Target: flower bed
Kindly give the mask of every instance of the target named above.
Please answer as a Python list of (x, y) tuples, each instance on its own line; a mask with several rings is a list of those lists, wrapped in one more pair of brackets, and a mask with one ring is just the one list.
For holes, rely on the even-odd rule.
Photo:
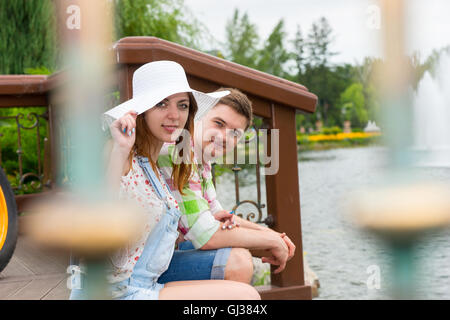
[(297, 141), (301, 150), (315, 150), (337, 148), (359, 146), (364, 146), (379, 143), (381, 135), (379, 132), (353, 132), (349, 133), (324, 134), (322, 133), (306, 135), (307, 134), (297, 134)]

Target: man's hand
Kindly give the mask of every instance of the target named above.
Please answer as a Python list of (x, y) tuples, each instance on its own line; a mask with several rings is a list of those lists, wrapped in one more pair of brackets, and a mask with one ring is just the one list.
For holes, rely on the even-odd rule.
[(290, 260), (294, 255), (296, 247), (286, 234), (287, 233), (281, 233), (280, 235), (281, 237), (285, 242), (288, 248), (288, 260)]
[[(231, 229), (234, 227), (238, 227), (241, 225), (236, 222), (235, 215), (230, 213), (230, 212), (225, 210), (221, 210), (214, 214), (215, 219), (223, 223), (222, 229)], [(288, 253), (287, 262), (294, 256), (296, 247), (290, 239), (285, 233), (280, 233), (273, 230), (269, 228), (263, 227), (259, 225), (255, 225), (258, 226), (254, 229), (267, 231), (276, 233), (279, 237), (283, 239), (288, 249)]]
[(280, 233), (273, 230), (269, 228), (264, 228), (264, 230), (268, 232), (272, 232), (276, 234), (281, 238), (283, 239), (288, 249), (288, 261), (293, 257), (295, 253), (296, 247), (290, 239), (286, 234), (287, 233)]
[(268, 263), (280, 266), (273, 272), (276, 274), (284, 270), (287, 261), (289, 256), (289, 250), (283, 238), (276, 236), (273, 248), (268, 250), (269, 251), (271, 255), (266, 257), (261, 258), (263, 263)]

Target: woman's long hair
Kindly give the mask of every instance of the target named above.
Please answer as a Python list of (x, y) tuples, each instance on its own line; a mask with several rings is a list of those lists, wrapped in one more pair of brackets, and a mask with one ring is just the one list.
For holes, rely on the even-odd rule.
[[(182, 190), (189, 180), (193, 170), (193, 153), (189, 141), (184, 141), (181, 135), (177, 140), (175, 146), (174, 155), (172, 155), (172, 161), (173, 165), (172, 176), (173, 184), (179, 192), (183, 194)], [(136, 139), (129, 156), (130, 166), (131, 168), (133, 154), (136, 153), (142, 156), (147, 157), (154, 171), (156, 171), (157, 166), (150, 156), (153, 145), (156, 138), (151, 132), (145, 120), (144, 112), (136, 117)], [(196, 101), (191, 92), (188, 92), (189, 100), (189, 114), (184, 129), (188, 131), (191, 137), (193, 137), (194, 129), (194, 117), (198, 109)], [(185, 143), (189, 143), (189, 155), (183, 154), (183, 148), (182, 147)], [(179, 156), (183, 157), (183, 161), (179, 164), (175, 164), (176, 162), (174, 158)]]

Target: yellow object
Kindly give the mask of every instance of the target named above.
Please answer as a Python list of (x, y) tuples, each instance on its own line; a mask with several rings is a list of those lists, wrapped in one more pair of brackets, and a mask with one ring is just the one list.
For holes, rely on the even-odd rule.
[(2, 249), (4, 244), (6, 240), (8, 228), (8, 211), (5, 197), (2, 189), (0, 186), (0, 250)]
[(378, 136), (381, 134), (377, 132), (353, 132), (351, 133), (346, 133), (330, 134), (326, 135), (322, 134), (316, 135), (312, 135), (308, 136), (308, 140), (311, 141), (335, 140), (353, 139), (356, 138), (368, 138), (374, 136)]

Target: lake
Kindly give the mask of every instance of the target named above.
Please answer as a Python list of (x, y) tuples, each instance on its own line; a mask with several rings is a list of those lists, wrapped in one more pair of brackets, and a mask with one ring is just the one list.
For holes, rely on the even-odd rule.
[[(299, 173), (300, 195), (303, 241), (303, 249), (309, 265), (320, 280), (319, 299), (389, 299), (389, 290), (391, 257), (383, 242), (373, 235), (361, 231), (345, 217), (345, 202), (352, 191), (371, 185), (381, 178), (385, 151), (384, 147), (368, 147), (304, 152), (299, 154)], [(417, 247), (416, 259), (417, 264), (415, 296), (420, 299), (450, 299), (450, 230), (430, 233)], [(229, 209), (235, 204), (234, 179), (232, 174), (226, 173), (218, 178), (217, 189), (218, 197), (224, 208)], [(247, 199), (256, 200), (256, 181), (253, 170), (245, 170), (240, 173), (240, 200)], [(450, 182), (450, 168), (423, 168), (417, 170), (422, 174), (438, 181)], [(374, 266), (380, 273), (380, 289), (367, 286), (368, 279), (373, 274)], [(262, 189), (262, 203), (265, 203), (265, 188), (263, 180)], [(253, 211), (249, 204), (242, 208), (243, 212)]]

